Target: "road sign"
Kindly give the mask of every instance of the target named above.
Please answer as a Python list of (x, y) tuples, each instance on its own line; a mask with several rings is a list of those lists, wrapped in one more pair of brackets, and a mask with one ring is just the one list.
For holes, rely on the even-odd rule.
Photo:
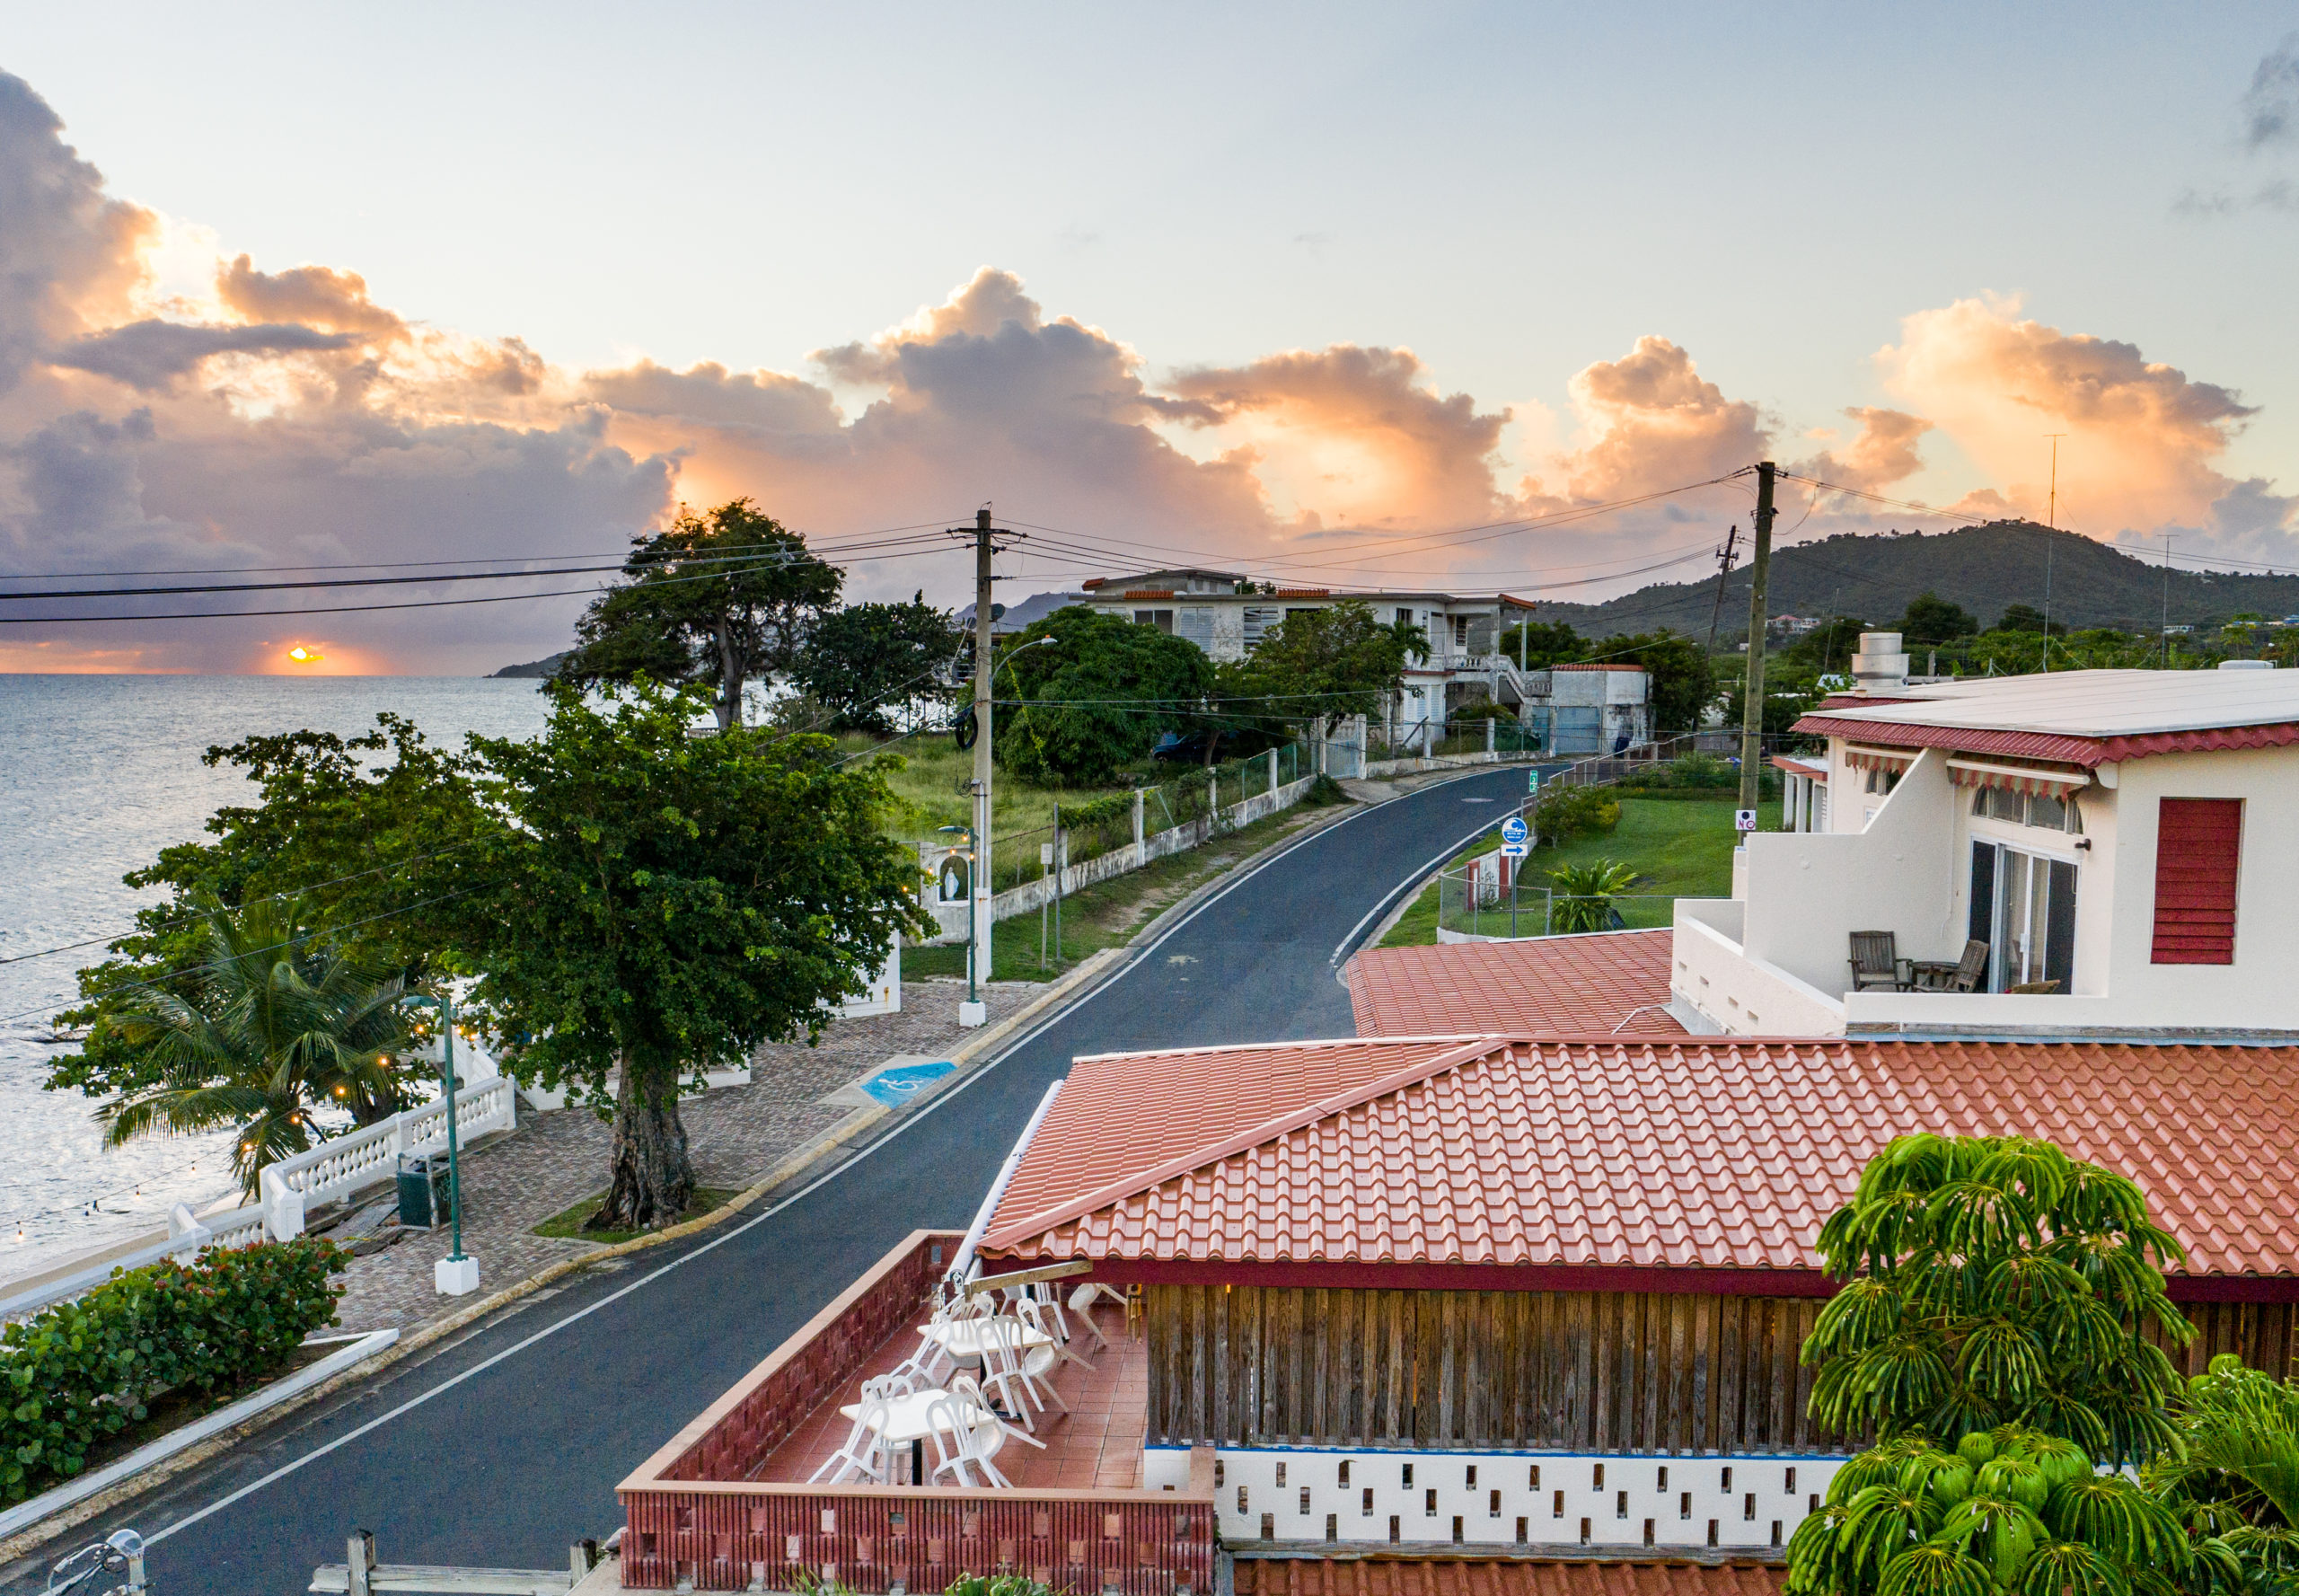
[(1737, 831), (1743, 833), (1751, 833), (1757, 829), (1757, 811), (1753, 809), (1735, 809), (1735, 826)]
[(1501, 835), (1504, 844), (1517, 845), (1521, 848), (1528, 834), (1528, 828), (1521, 816), (1512, 816), (1504, 821), (1501, 828)]
[(1502, 856), (1513, 860), (1526, 857), (1529, 847), (1528, 843), (1521, 841), (1510, 842), (1504, 841), (1500, 851)]
[(1540, 770), (1537, 767), (1528, 769), (1528, 792), (1537, 793), (1540, 783)]

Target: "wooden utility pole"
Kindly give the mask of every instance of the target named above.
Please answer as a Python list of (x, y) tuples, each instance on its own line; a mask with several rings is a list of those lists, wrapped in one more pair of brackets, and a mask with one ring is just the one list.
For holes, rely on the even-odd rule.
[(1740, 753), (1740, 808), (1751, 811), (1757, 807), (1765, 687), (1764, 658), (1766, 627), (1766, 590), (1775, 509), (1775, 463), (1763, 462), (1757, 465), (1758, 496), (1755, 521), (1751, 595)]
[[(993, 590), (991, 510), (986, 505), (978, 511), (974, 531), (976, 576), (974, 703), (977, 736), (973, 750), (973, 862), (969, 873), (974, 974), (978, 983), (988, 982), (991, 968), (992, 834), (991, 831)], [(962, 1022), (981, 1023), (978, 1016), (962, 1016)]]
[(1728, 528), (1728, 537), (1719, 555), (1720, 569), (1718, 586), (1712, 607), (1712, 624), (1707, 644), (1708, 653), (1713, 654), (1724, 589), (1736, 556), (1737, 525)]

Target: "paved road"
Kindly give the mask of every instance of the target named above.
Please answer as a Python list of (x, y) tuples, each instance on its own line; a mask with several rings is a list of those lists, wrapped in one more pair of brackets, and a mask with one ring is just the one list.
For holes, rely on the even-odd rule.
[[(316, 1564), (340, 1560), (352, 1527), (373, 1528), (386, 1562), (562, 1567), (569, 1542), (617, 1526), (616, 1482), (912, 1229), (966, 1227), (1006, 1152), (1046, 1088), (1079, 1054), (1163, 1046), (1352, 1035), (1350, 1006), (1331, 964), (1338, 945), (1482, 824), (1496, 824), (1525, 783), (1521, 766), (1442, 782), (1353, 815), (1241, 877), (1145, 948), (1119, 973), (895, 1130), (800, 1193), (739, 1224), (577, 1275), (272, 1432), (49, 1549), (51, 1555), (127, 1523), (154, 1540), (150, 1570), (164, 1596), (284, 1596), (304, 1591)], [(40, 1590), (47, 1556), (0, 1574), (0, 1592)]]

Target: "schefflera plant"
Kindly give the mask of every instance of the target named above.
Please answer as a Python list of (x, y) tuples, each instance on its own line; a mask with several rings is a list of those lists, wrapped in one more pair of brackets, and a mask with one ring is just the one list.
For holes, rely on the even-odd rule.
[(2135, 1183), (2039, 1140), (1922, 1135), (1898, 1138), (1866, 1168), (1854, 1199), (1826, 1221), (1817, 1244), (1829, 1273), (1843, 1283), (1804, 1345), (1803, 1361), (1817, 1367), (1810, 1412), (1837, 1433), (1876, 1438), (1833, 1478), (1827, 1501), (1791, 1538), (1788, 1589), (1801, 1596), (2056, 1596), (2183, 1592), (2208, 1559), (2155, 1498), (2112, 1470), (2178, 1448), (2168, 1408), (2184, 1384), (2147, 1331), (2183, 1345), (2194, 1331), (2167, 1298), (2162, 1265), (2184, 1257), (2175, 1239), (2153, 1223)]

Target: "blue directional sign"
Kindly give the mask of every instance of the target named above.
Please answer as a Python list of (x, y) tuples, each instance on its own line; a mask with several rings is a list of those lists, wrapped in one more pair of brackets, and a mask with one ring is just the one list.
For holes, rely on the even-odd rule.
[(1520, 816), (1511, 816), (1503, 824), (1501, 829), (1501, 836), (1505, 844), (1521, 844), (1526, 841), (1528, 832), (1526, 823)]

